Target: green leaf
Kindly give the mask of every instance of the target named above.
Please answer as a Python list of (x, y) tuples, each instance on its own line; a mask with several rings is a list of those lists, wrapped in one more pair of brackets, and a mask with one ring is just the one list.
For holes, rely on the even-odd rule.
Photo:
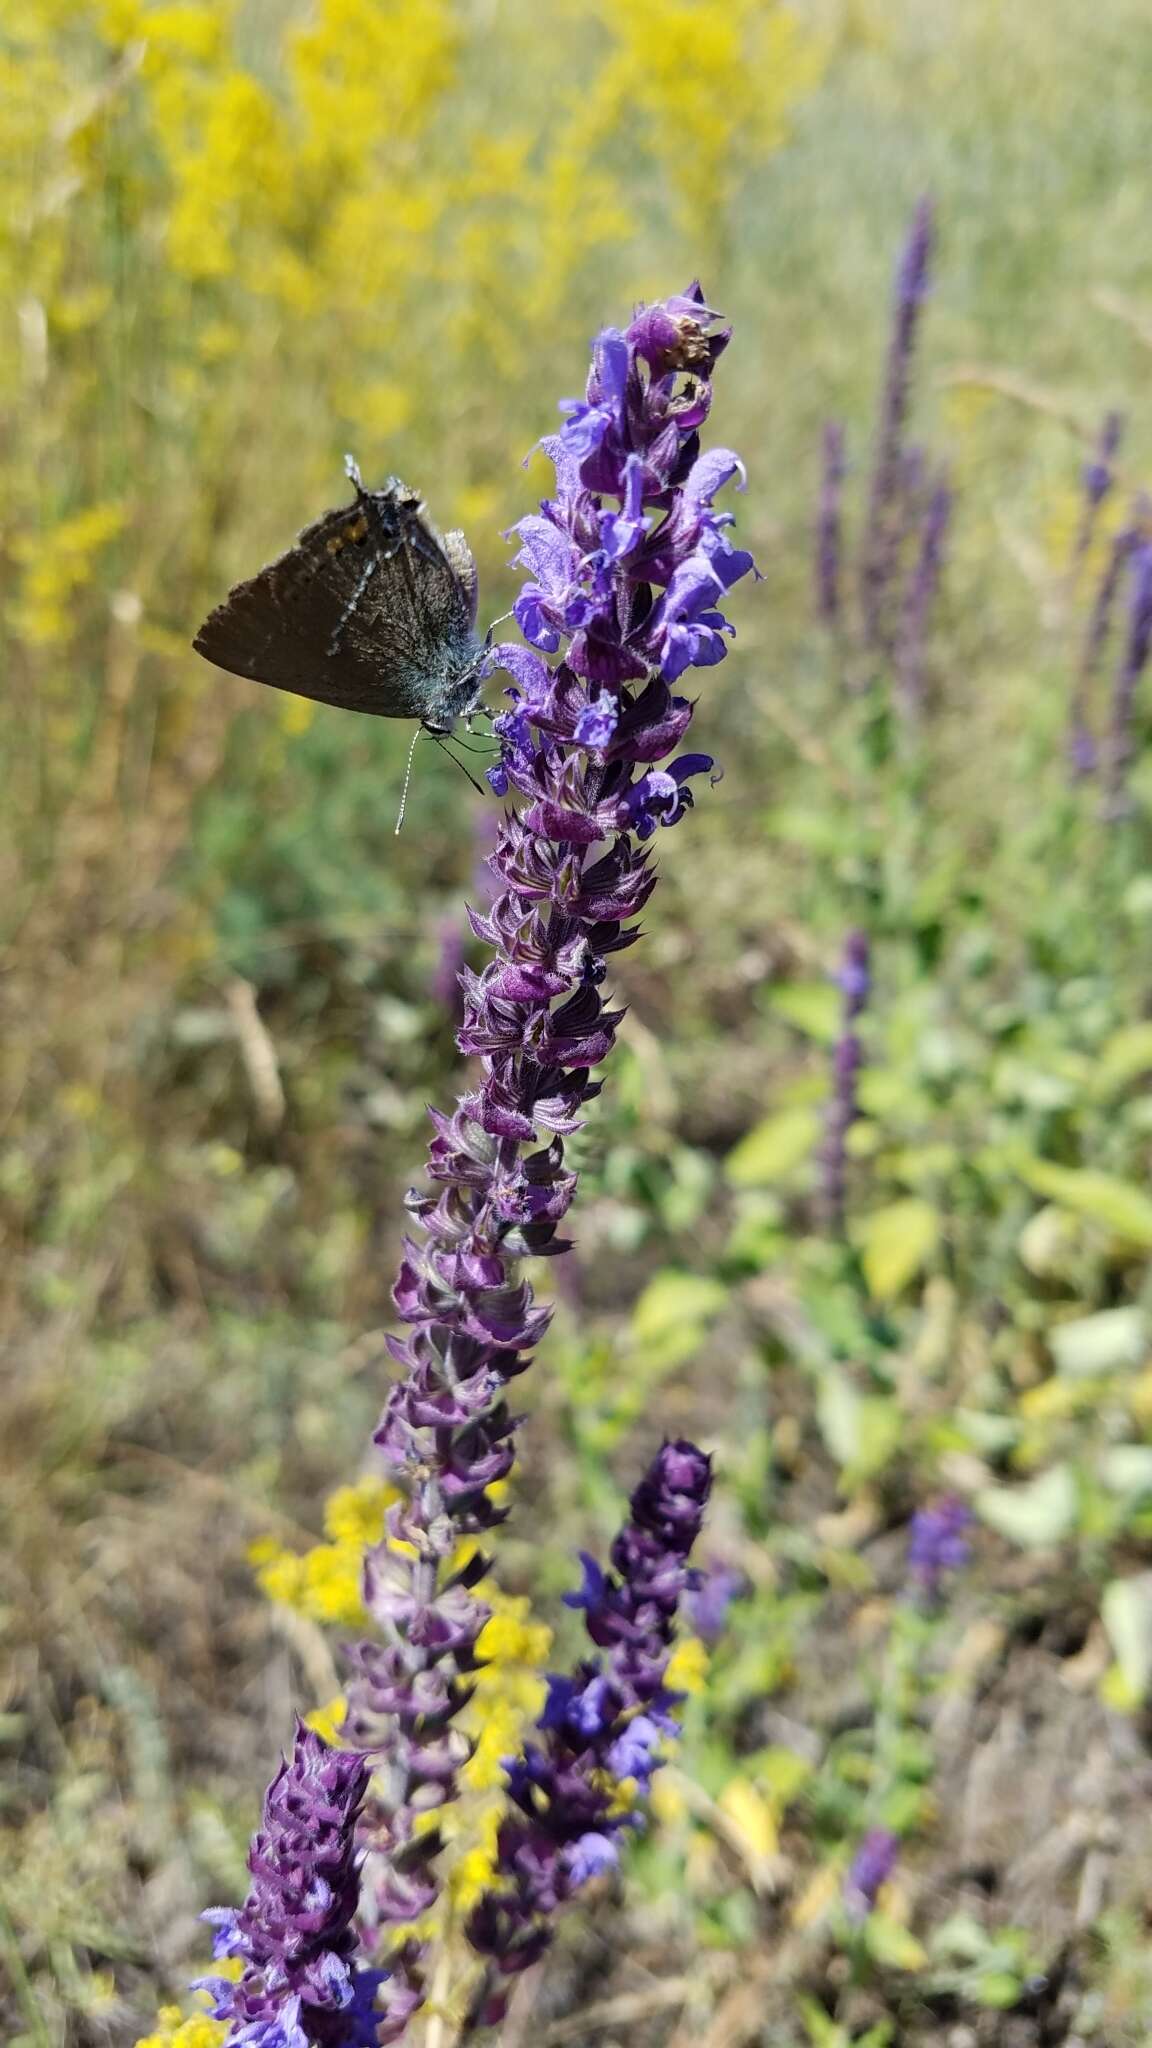
[(1047, 1199), (1106, 1228), (1111, 1234), (1137, 1245), (1152, 1248), (1152, 1198), (1133, 1183), (1092, 1170), (1062, 1167), (1037, 1158), (1026, 1157), (1015, 1160), (1016, 1170), (1025, 1183)]
[(1027, 1483), (1014, 1488), (996, 1486), (983, 1489), (976, 1494), (974, 1504), (979, 1515), (989, 1526), (1022, 1547), (1048, 1547), (1066, 1538), (1075, 1526), (1078, 1506), (1075, 1480), (1070, 1466), (1062, 1461)]
[(873, 1476), (887, 1465), (900, 1442), (904, 1424), (896, 1400), (861, 1394), (841, 1368), (832, 1365), (821, 1373), (817, 1401), (817, 1420), (828, 1449), (841, 1468), (862, 1479)]
[(1019, 2001), (1023, 1987), (1020, 1975), (1007, 1970), (982, 1972), (974, 1981), (973, 1992), (976, 2002), (985, 2007), (1000, 2010), (1010, 2009)]
[(1145, 1356), (1148, 1344), (1148, 1326), (1144, 1311), (1135, 1305), (1101, 1312), (1053, 1326), (1047, 1333), (1047, 1341), (1059, 1374), (1072, 1378), (1086, 1378), (1139, 1367)]
[(1103, 1484), (1110, 1492), (1134, 1500), (1152, 1495), (1152, 1445), (1136, 1444), (1118, 1444), (1105, 1451), (1100, 1464), (1100, 1474)]
[(940, 1239), (941, 1219), (938, 1210), (921, 1198), (909, 1197), (874, 1212), (862, 1221), (857, 1234), (861, 1246), (864, 1275), (873, 1298), (883, 1301), (893, 1299), (924, 1266)]
[(666, 1365), (682, 1362), (696, 1349), (708, 1325), (728, 1302), (728, 1291), (721, 1280), (667, 1268), (655, 1274), (643, 1290), (633, 1310), (628, 1329), (635, 1345)]
[(737, 1187), (769, 1186), (783, 1178), (814, 1153), (820, 1134), (820, 1120), (816, 1111), (805, 1106), (785, 1110), (763, 1121), (744, 1137), (727, 1157), (726, 1176)]
[(839, 2024), (827, 2015), (814, 1999), (801, 1995), (797, 2001), (797, 2006), (812, 2048), (851, 2048), (850, 2038)]
[(865, 1942), (869, 1953), (875, 1961), (883, 1967), (904, 1971), (916, 1971), (924, 1967), (927, 1961), (926, 1951), (908, 1928), (881, 1912), (874, 1911), (869, 1915), (865, 1928)]
[(1152, 1022), (1143, 1022), (1125, 1027), (1113, 1034), (1100, 1049), (1092, 1072), (1091, 1091), (1096, 1098), (1104, 1098), (1124, 1088), (1142, 1075), (1152, 1071)]
[(830, 981), (788, 983), (769, 991), (767, 1000), (772, 1011), (793, 1027), (822, 1044), (833, 1044), (839, 1032), (843, 997), (838, 988)]
[(1152, 1572), (1144, 1572), (1111, 1581), (1104, 1589), (1101, 1600), (1101, 1616), (1124, 1680), (1128, 1696), (1135, 1702), (1143, 1700), (1152, 1681)]

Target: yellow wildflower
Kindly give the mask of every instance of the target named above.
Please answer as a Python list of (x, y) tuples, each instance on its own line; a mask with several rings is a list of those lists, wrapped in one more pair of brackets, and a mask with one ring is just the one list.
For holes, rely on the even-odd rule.
[(666, 1682), (670, 1690), (695, 1695), (704, 1691), (710, 1662), (709, 1651), (702, 1641), (694, 1637), (686, 1637), (677, 1642), (669, 1662)]

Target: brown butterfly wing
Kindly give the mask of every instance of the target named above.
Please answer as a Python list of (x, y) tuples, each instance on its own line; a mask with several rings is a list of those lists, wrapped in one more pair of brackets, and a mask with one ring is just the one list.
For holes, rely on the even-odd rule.
[(384, 491), (363, 494), (351, 505), (330, 511), (303, 532), (295, 546), (248, 581), (238, 584), (203, 624), (192, 643), (203, 656), (225, 670), (317, 701), (380, 716), (423, 719), (471, 658), (474, 646), (468, 614), (470, 599), (415, 495), (393, 479)]

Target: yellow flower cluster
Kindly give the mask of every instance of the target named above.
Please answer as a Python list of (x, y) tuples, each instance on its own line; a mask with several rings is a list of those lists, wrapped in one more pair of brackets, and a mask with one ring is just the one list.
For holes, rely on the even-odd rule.
[[(160, 2007), (153, 2031), (136, 2041), (133, 2048), (221, 2048), (227, 2034), (227, 2023), (213, 2019), (206, 2010), (198, 2009), (185, 2013), (179, 2006)], [(241, 1974), (242, 1964), (238, 1958), (221, 1958), (211, 1963), (212, 1976), (235, 1979)], [(200, 1992), (193, 1994), (194, 2005), (200, 2009), (208, 1994)]]
[(222, 2019), (211, 2019), (207, 2013), (194, 2013), (186, 2020), (178, 2005), (162, 2005), (156, 2016), (156, 2032), (141, 2036), (134, 2048), (218, 2048), (229, 2029)]
[[(501, 1759), (518, 1751), (543, 1706), (545, 1687), (542, 1673), (551, 1645), (551, 1630), (532, 1620), (528, 1600), (508, 1596), (486, 1579), (475, 1590), (492, 1612), (477, 1642), (482, 1664), (475, 1676), (474, 1690), (457, 1723), (473, 1747), (460, 1775), (460, 1797), (450, 1809), (435, 1816), (450, 1846), (445, 1903), (419, 1930), (422, 1935), (442, 1929), (446, 1910), (466, 1913), (491, 1882), (496, 1835), (504, 1804)], [(382, 1537), (386, 1507), (397, 1497), (395, 1489), (379, 1479), (367, 1479), (332, 1494), (323, 1517), (328, 1540), (299, 1556), (272, 1540), (260, 1541), (250, 1552), (262, 1590), (271, 1599), (317, 1621), (352, 1627), (367, 1621), (360, 1593), (363, 1552)], [(330, 1741), (339, 1742), (345, 1702), (338, 1697), (308, 1717), (308, 1724)], [(454, 1561), (460, 1567), (476, 1549), (475, 1539), (466, 1540)]]
[(218, 2021), (203, 2013), (185, 2016), (178, 2006), (162, 2007), (157, 2016), (155, 2030), (135, 2043), (135, 2048), (221, 2048), (227, 2029), (225, 2022)]
[(336, 1490), (325, 1505), (324, 1526), (328, 1541), (298, 1555), (273, 1539), (262, 1539), (250, 1547), (249, 1556), (262, 1591), (270, 1599), (318, 1622), (348, 1627), (364, 1624), (366, 1617), (360, 1590), (364, 1550), (382, 1538), (385, 1510), (398, 1496), (394, 1487), (376, 1477)]

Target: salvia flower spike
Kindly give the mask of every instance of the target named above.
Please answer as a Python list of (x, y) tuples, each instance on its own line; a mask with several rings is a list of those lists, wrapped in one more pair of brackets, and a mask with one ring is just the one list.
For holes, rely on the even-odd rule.
[[(689, 1556), (701, 1525), (711, 1483), (710, 1460), (690, 1442), (665, 1443), (632, 1496), (630, 1516), (611, 1547), (609, 1571), (583, 1554), (584, 1587), (565, 1601), (583, 1611), (587, 1633), (600, 1654), (584, 1661), (570, 1674), (553, 1676), (534, 1740), (509, 1767), (511, 1808), (498, 1837), (498, 1883), (471, 1915), (468, 1936), (489, 1966), (472, 2006), (473, 2026), (496, 2024), (504, 2014), (508, 1982), (538, 1958), (551, 1940), (558, 1908), (594, 1876), (616, 1867), (622, 1835), (641, 1824), (639, 1805), (660, 1762), (659, 1745), (677, 1727), (671, 1712), (678, 1702), (665, 1683), (680, 1600), (692, 1584)], [(617, 1795), (621, 1780), (633, 1781), (637, 1796), (627, 1803)]]
[(1136, 692), (1152, 646), (1152, 541), (1139, 537), (1131, 551), (1128, 570), (1129, 582), (1127, 627), (1113, 690), (1105, 769), (1105, 788), (1101, 811), (1105, 821), (1114, 822), (1125, 816), (1133, 804), (1127, 781), (1136, 749), (1135, 729)]
[(923, 303), (929, 289), (934, 236), (932, 203), (926, 198), (919, 202), (897, 267), (893, 314), (860, 563), (860, 595), (864, 643), (873, 654), (892, 651), (891, 594), (898, 561), (907, 490), (905, 435), (916, 341)]
[(241, 1909), (215, 1909), (204, 1916), (215, 1926), (214, 1956), (241, 1962), (240, 1978), (210, 1977), (202, 1982), (211, 1995), (213, 2016), (229, 2024), (227, 2040), (241, 2048), (375, 2048), (378, 2036), (374, 1999), (384, 1977), (361, 1958), (353, 1921), (360, 1896), (355, 1828), (368, 1779), (368, 1765), (356, 1754), (330, 1749), (321, 1738), (298, 1723), (291, 1759), (284, 1760), (266, 1795), (263, 1818), (248, 1855), (253, 1884)]
[(365, 1599), (380, 1636), (354, 1645), (345, 1736), (375, 1759), (376, 1775), (360, 1828), (372, 1875), (368, 1915), (380, 1931), (389, 1974), (381, 1992), (382, 2041), (397, 2039), (423, 1993), (421, 1953), (409, 1930), (438, 1897), (436, 1812), (453, 1798), (466, 1745), (453, 1722), (467, 1695), (486, 1609), (473, 1591), (488, 1563), (478, 1551), (457, 1566), (460, 1539), (488, 1531), (503, 1518), (490, 1489), (511, 1470), (516, 1421), (506, 1395), (550, 1321), (518, 1269), (522, 1258), (565, 1250), (560, 1229), (576, 1188), (563, 1148), (600, 1086), (591, 1073), (611, 1052), (622, 1013), (600, 995), (610, 956), (630, 944), (656, 878), (645, 842), (691, 809), (694, 783), (713, 768), (709, 755), (682, 750), (694, 706), (673, 687), (688, 669), (715, 666), (728, 652), (724, 595), (754, 564), (730, 539), (731, 514), (715, 507), (719, 491), (744, 473), (734, 452), (700, 449), (714, 369), (730, 334), (695, 285), (597, 337), (584, 397), (562, 405), (563, 426), (543, 444), (556, 469), (556, 494), (514, 528), (525, 579), (515, 614), (529, 645), (503, 644), (491, 656), (510, 675), (509, 708), (494, 721), (502, 755), (488, 777), (498, 795), (516, 794), (489, 859), (493, 899), (470, 917), (473, 932), (494, 955), (483, 971), (462, 970), (461, 1050), (477, 1060), (478, 1078), (451, 1113), (432, 1112), (429, 1182), (407, 1198), (413, 1223), (393, 1297), (407, 1334), (388, 1341), (399, 1370), (375, 1438), (404, 1495), (366, 1566)]

